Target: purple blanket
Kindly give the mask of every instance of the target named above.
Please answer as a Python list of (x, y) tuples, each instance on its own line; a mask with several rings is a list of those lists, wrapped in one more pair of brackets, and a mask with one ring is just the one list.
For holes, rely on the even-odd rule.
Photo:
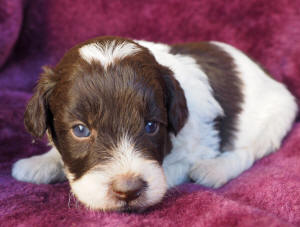
[(278, 80), (283, 82), (298, 99), (300, 105), (300, 0), (246, 0), (223, 1), (217, 0), (186, 0), (117, 1), (107, 0), (100, 1), (88, 0), (0, 0), (0, 222), (0, 226), (222, 226), (300, 226), (300, 117), (284, 141), (280, 150), (256, 162), (253, 167), (220, 189), (214, 190), (193, 184), (185, 184), (169, 191), (161, 203), (142, 214), (105, 213), (98, 211), (90, 211), (81, 206), (69, 193), (69, 186), (67, 182), (49, 185), (36, 185), (28, 183), (18, 182), (12, 178), (10, 173), (12, 165), (18, 159), (45, 152), (48, 148), (46, 140), (33, 142), (33, 138), (25, 131), (23, 124), (23, 114), (26, 103), (31, 95), (42, 65), (54, 65), (67, 49), (79, 42), (99, 35), (116, 35), (139, 39), (169, 43), (206, 40), (216, 40), (226, 42), (239, 48), (259, 62)]

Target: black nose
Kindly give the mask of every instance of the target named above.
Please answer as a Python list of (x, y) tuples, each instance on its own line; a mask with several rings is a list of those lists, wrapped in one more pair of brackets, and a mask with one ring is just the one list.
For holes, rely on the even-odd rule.
[(119, 176), (121, 177), (116, 178), (112, 183), (112, 190), (114, 194), (119, 200), (123, 200), (127, 202), (137, 199), (140, 196), (147, 186), (147, 183), (139, 177), (138, 177)]

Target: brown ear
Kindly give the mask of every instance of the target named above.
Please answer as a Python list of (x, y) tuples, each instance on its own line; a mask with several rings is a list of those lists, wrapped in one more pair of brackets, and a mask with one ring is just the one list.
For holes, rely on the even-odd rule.
[(43, 136), (47, 128), (48, 123), (50, 115), (51, 115), (49, 110), (48, 103), (48, 99), (55, 85), (53, 77), (54, 73), (49, 67), (43, 67), (44, 72), (42, 73), (38, 83), (35, 89), (35, 93), (29, 101), (24, 115), (24, 123), (27, 130), (30, 133), (35, 137), (40, 138)]
[(173, 76), (172, 74), (163, 74), (163, 76), (162, 76), (166, 86), (166, 100), (168, 115), (168, 129), (176, 135), (181, 129), (184, 125), (187, 119), (188, 115), (188, 111), (185, 97), (184, 92), (179, 83)]

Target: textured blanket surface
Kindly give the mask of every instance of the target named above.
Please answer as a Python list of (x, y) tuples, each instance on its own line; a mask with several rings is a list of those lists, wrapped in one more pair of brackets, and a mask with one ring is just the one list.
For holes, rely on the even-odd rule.
[(300, 94), (300, 0), (237, 0), (231, 1), (209, 0), (152, 0), (148, 1), (134, 0), (105, 0), (101, 1), (87, 0), (0, 0), (0, 226), (257, 226), (300, 226), (300, 122), (299, 117), (278, 151), (256, 162), (253, 167), (220, 189), (214, 190), (193, 184), (184, 184), (169, 191), (162, 202), (144, 213), (126, 213), (90, 211), (81, 206), (69, 192), (70, 188), (67, 182), (48, 185), (36, 185), (28, 183), (18, 182), (11, 177), (11, 167), (16, 160), (45, 152), (49, 149), (46, 140), (35, 141), (25, 130), (23, 124), (23, 114), (26, 103), (30, 97), (43, 65), (54, 65), (68, 48), (79, 42), (95, 36), (112, 35), (169, 43), (206, 40), (216, 40), (226, 42), (239, 48), (262, 65), (278, 80), (283, 82), (297, 98), (299, 104)]

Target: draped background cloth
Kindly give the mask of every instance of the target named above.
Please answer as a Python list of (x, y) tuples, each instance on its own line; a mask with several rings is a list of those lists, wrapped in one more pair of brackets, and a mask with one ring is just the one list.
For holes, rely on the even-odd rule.
[(215, 190), (192, 184), (184, 184), (169, 191), (161, 203), (142, 214), (124, 214), (113, 212), (90, 211), (81, 206), (69, 193), (70, 189), (67, 182), (48, 185), (37, 185), (16, 181), (11, 176), (11, 167), (16, 160), (45, 152), (49, 149), (45, 139), (32, 143), (33, 138), (25, 131), (23, 124), (23, 115), (26, 104), (31, 95), (43, 65), (54, 66), (68, 48), (79, 42), (94, 37), (104, 35), (115, 35), (138, 39), (168, 43), (208, 40), (214, 40), (226, 42), (242, 50), (266, 68), (276, 80), (282, 81), (297, 98), (299, 105), (300, 90), (300, 0), (294, 0), (235, 0), (231, 1), (209, 0), (151, 0), (147, 1), (135, 0), (104, 0), (100, 1), (88, 0), (0, 0), (0, 226), (159, 226), (300, 226), (300, 121), (299, 116), (289, 134), (278, 151), (256, 162), (253, 167), (221, 188)]

